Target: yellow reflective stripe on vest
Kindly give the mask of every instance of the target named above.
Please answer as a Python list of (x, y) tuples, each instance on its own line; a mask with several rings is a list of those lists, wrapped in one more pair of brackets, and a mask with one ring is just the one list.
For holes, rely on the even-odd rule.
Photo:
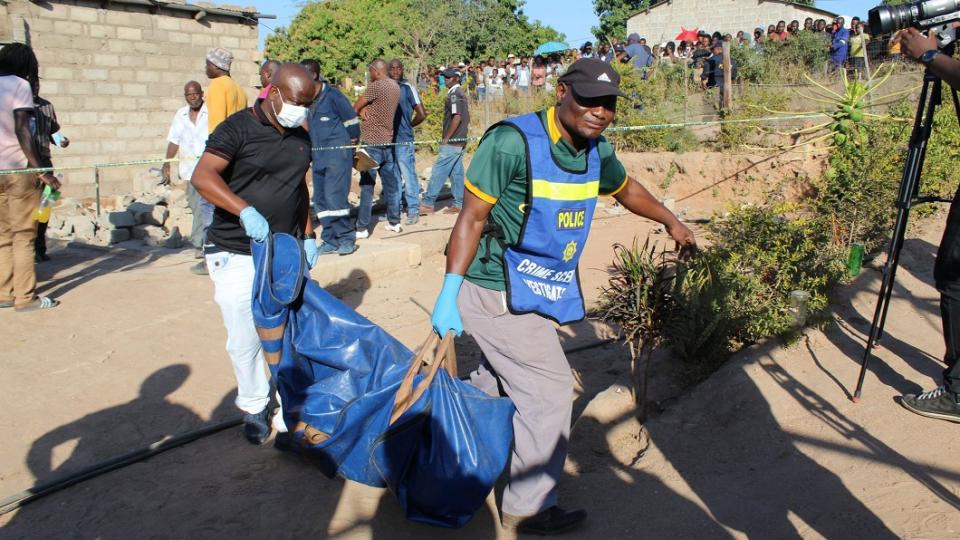
[(532, 196), (535, 198), (540, 198), (563, 201), (578, 201), (592, 199), (597, 197), (599, 193), (599, 180), (582, 183), (559, 183), (534, 179), (532, 182)]

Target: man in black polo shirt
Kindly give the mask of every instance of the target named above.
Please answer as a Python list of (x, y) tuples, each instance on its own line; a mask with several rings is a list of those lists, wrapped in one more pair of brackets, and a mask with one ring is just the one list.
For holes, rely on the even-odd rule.
[[(310, 267), (317, 261), (317, 247), (308, 210), (308, 192), (305, 176), (311, 160), (309, 134), (301, 127), (314, 96), (314, 81), (304, 66), (287, 63), (277, 69), (267, 96), (252, 107), (228, 117), (209, 137), (206, 149), (192, 177), (192, 183), (203, 198), (216, 206), (205, 249), (208, 270), (215, 287), (215, 299), (221, 310), (227, 331), (227, 349), (232, 361), (238, 384), (237, 407), (244, 411), (244, 434), (252, 444), (261, 444), (270, 436), (269, 411), (270, 384), (251, 310), (251, 295), (255, 272), (249, 241), (265, 241), (270, 232), (289, 234), (304, 238), (304, 248)], [(279, 431), (286, 431), (279, 413), (273, 422)]]

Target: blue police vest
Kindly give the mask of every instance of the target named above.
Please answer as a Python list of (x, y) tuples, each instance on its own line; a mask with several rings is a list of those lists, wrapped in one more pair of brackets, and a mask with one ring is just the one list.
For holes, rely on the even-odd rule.
[(590, 141), (587, 151), (587, 167), (581, 173), (560, 168), (552, 156), (550, 136), (536, 112), (503, 121), (519, 130), (526, 142), (528, 169), (527, 205), (518, 241), (504, 250), (503, 261), (506, 277), (508, 307), (513, 314), (536, 313), (562, 324), (579, 321), (586, 316), (577, 265), (588, 236), (599, 190), (601, 162), (596, 141)]

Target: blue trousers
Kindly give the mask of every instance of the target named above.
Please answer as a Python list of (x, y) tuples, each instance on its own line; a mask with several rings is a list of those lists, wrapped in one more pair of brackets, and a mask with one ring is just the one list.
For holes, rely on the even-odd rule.
[(394, 155), (402, 181), (403, 187), (403, 194), (406, 204), (408, 216), (418, 216), (419, 212), (420, 192), (420, 187), (416, 173), (415, 162), (415, 147), (412, 145), (399, 145), (394, 148)]
[(353, 228), (350, 221), (350, 207), (348, 198), (351, 182), (353, 150), (348, 149), (317, 151), (313, 153), (313, 207), (322, 226), (321, 240), (337, 248), (344, 244), (353, 245), (354, 241)]
[(383, 194), (387, 207), (387, 216), (389, 224), (395, 225), (400, 223), (400, 176), (394, 156), (393, 147), (369, 147), (365, 149), (372, 159), (378, 163), (380, 167), (361, 172), (360, 187), (361, 191), (360, 204), (356, 225), (356, 230), (368, 230), (370, 225), (373, 202), (373, 193), (378, 171), (382, 182)]
[(424, 205), (432, 208), (435, 204), (437, 197), (447, 178), (451, 178), (452, 186), (451, 190), (454, 197), (454, 205), (457, 209), (463, 206), (464, 180), (464, 172), (463, 161), (464, 147), (441, 144), (438, 155), (433, 167), (430, 180), (423, 201)]

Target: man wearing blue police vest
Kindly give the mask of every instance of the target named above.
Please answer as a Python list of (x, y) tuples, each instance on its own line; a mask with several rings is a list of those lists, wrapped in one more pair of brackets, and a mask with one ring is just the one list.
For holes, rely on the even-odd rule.
[(471, 383), (493, 395), (507, 394), (518, 408), (514, 420), (514, 442), (509, 481), (502, 498), (502, 526), (525, 533), (552, 534), (568, 531), (586, 519), (586, 511), (564, 511), (557, 506), (557, 486), (566, 456), (572, 410), (573, 378), (553, 323), (568, 324), (586, 316), (576, 266), (587, 238), (598, 195), (612, 196), (633, 213), (662, 223), (684, 252), (696, 249), (695, 235), (636, 181), (630, 178), (601, 132), (614, 120), (620, 77), (609, 65), (596, 59), (580, 59), (558, 80), (556, 107), (506, 120), (488, 129), (468, 170), (463, 208), (450, 237), (444, 283), (433, 312), (432, 323), (437, 333), (468, 331), (484, 352), (481, 366), (471, 374)]

